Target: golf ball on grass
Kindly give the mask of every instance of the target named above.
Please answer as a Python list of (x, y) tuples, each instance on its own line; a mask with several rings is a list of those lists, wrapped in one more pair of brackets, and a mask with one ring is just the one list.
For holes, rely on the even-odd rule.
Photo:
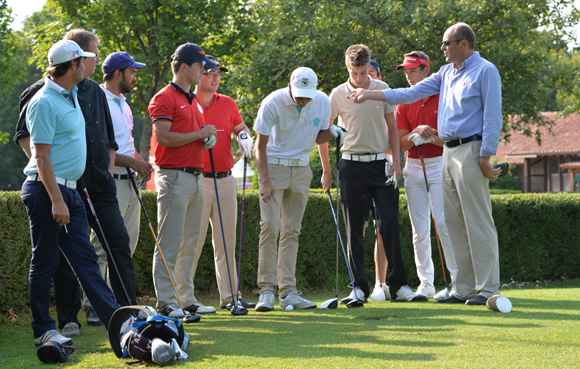
[(294, 309), (293, 305), (288, 305), (285, 309), (286, 311), (290, 311), (294, 310)]

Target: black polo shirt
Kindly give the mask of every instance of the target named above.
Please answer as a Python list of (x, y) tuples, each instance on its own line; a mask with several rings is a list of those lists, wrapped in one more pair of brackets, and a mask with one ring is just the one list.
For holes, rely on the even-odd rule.
[[(87, 161), (82, 178), (89, 192), (100, 192), (108, 182), (111, 175), (108, 169), (110, 162), (110, 149), (118, 149), (115, 137), (113, 125), (105, 93), (95, 81), (86, 78), (78, 84), (78, 100), (86, 123)], [(26, 112), (29, 101), (44, 85), (44, 78), (29, 86), (20, 96), (20, 113), (14, 140), (17, 144), (19, 139), (30, 136), (26, 123)]]

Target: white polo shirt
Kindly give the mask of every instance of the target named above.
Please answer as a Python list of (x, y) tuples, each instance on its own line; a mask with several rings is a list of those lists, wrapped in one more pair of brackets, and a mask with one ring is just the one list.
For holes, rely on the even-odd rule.
[[(115, 155), (122, 155), (134, 158), (135, 156), (135, 152), (134, 139), (132, 135), (133, 125), (133, 115), (131, 109), (127, 103), (124, 95), (118, 96), (104, 88), (104, 84), (101, 87), (105, 93), (114, 127), (115, 139), (119, 147)], [(114, 174), (127, 174), (126, 168), (124, 167), (115, 166)]]
[(309, 160), (309, 154), (313, 150), (318, 133), (329, 128), (330, 112), (330, 101), (327, 95), (321, 91), (317, 91), (315, 96), (305, 107), (300, 110), (291, 97), (288, 87), (273, 92), (264, 99), (260, 107), (254, 127), (255, 132), (270, 137), (267, 146), (267, 155), (272, 158)]

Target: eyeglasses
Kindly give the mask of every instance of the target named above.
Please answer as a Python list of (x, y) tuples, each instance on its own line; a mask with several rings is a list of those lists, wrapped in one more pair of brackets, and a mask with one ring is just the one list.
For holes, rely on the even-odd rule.
[(212, 79), (217, 78), (219, 79), (223, 77), (223, 74), (220, 72), (214, 73), (204, 72), (203, 75), (208, 76)]
[(442, 47), (443, 45), (447, 47), (453, 42), (457, 42), (458, 43), (466, 39), (459, 39), (455, 40), (451, 40), (445, 41), (442, 42)]

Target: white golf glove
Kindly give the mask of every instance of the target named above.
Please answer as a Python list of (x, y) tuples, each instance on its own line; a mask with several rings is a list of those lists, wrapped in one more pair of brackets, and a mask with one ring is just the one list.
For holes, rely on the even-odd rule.
[(209, 149), (213, 147), (217, 144), (217, 139), (215, 135), (211, 135), (211, 136), (204, 138), (204, 149)]
[(411, 141), (417, 146), (428, 143), (432, 143), (434, 139), (430, 138), (426, 138), (422, 136), (418, 133), (417, 132), (408, 136), (408, 141)]
[(330, 133), (335, 137), (339, 137), (340, 135), (340, 141), (343, 142), (347, 131), (342, 127), (337, 126), (335, 125), (331, 125), (329, 129)]
[(385, 166), (385, 173), (387, 180), (384, 185), (393, 185), (395, 190), (398, 186), (398, 183), (396, 175), (396, 171), (394, 171), (392, 177), (390, 174), (391, 163), (387, 160), (386, 159)]
[(244, 131), (241, 131), (238, 136), (237, 138), (239, 146), (241, 150), (246, 158), (250, 159), (252, 158), (252, 154), (253, 142), (251, 135)]

